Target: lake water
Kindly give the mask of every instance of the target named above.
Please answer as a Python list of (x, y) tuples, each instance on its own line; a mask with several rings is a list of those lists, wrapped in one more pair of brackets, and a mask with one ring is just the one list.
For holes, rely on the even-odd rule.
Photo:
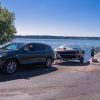
[(85, 61), (86, 61), (90, 59), (90, 49), (93, 47), (100, 47), (100, 40), (90, 39), (39, 39), (25, 38), (17, 38), (12, 41), (17, 42), (36, 42), (43, 43), (51, 45), (53, 49), (54, 49), (60, 46), (61, 45), (68, 44), (71, 45), (69, 44), (73, 45), (77, 45), (80, 46), (84, 51), (85, 49)]

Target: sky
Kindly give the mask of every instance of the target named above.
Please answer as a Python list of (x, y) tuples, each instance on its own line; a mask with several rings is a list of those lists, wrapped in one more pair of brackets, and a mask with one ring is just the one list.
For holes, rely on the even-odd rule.
[(100, 0), (0, 0), (2, 2), (2, 6), (7, 8), (9, 11), (14, 12), (16, 17), (15, 24), (17, 31), (17, 35), (45, 35), (64, 36), (87, 36), (92, 37), (92, 36), (96, 37), (100, 37)]

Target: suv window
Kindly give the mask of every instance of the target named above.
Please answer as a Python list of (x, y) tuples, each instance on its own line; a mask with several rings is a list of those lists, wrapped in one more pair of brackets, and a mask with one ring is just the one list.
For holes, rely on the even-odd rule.
[(33, 51), (33, 45), (31, 44), (29, 44), (25, 46), (24, 47), (23, 49), (27, 51)]
[(33, 45), (33, 51), (44, 51), (45, 50), (45, 46), (44, 45), (36, 44), (37, 45)]

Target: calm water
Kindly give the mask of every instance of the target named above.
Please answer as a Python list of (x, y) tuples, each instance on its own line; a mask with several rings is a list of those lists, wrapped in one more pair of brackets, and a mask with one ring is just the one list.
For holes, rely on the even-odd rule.
[(85, 49), (85, 60), (86, 62), (89, 58), (90, 60), (90, 49), (93, 47), (100, 47), (100, 40), (97, 40), (93, 39), (95, 40), (91, 39), (93, 40), (85, 39), (37, 39), (23, 38), (17, 38), (12, 41), (17, 42), (24, 42), (22, 41), (27, 42), (36, 42), (43, 43), (51, 45), (53, 49), (54, 49), (59, 46), (61, 45), (68, 44), (79, 45), (84, 51)]

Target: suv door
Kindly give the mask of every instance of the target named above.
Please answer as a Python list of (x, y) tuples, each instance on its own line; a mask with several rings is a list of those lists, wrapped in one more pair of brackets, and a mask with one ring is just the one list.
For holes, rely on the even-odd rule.
[[(24, 64), (28, 63), (41, 62), (45, 62), (46, 60), (47, 53), (46, 52), (45, 46), (41, 44), (37, 44), (34, 43), (30, 44), (29, 44), (23, 47), (23, 49), (21, 51), (20, 56), (19, 56), (22, 63)], [(30, 47), (32, 48), (29, 48)], [(23, 51), (24, 51), (24, 52), (23, 53)]]
[(33, 44), (33, 50), (34, 60), (37, 62), (45, 62), (46, 58), (46, 49), (44, 45), (40, 44)]
[(32, 56), (36, 54), (33, 54), (33, 48), (32, 44), (28, 44), (26, 45), (22, 48), (21, 49), (19, 52), (21, 52), (19, 54), (19, 58), (22, 64), (33, 63), (34, 59), (34, 56)]

